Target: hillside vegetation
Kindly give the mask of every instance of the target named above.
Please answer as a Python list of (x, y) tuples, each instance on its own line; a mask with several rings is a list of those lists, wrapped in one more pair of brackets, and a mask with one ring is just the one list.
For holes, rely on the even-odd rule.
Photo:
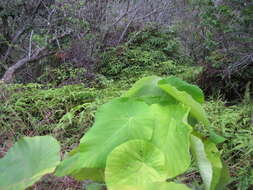
[[(143, 1), (139, 3), (115, 1), (109, 6), (108, 2), (97, 1), (84, 3), (77, 1), (73, 4), (69, 1), (42, 1), (43, 5), (30, 0), (23, 4), (15, 0), (12, 4), (0, 3), (0, 26), (5, 26), (4, 30), (0, 28), (0, 66), (0, 153), (0, 190), (18, 189), (37, 190), (49, 189), (54, 190), (103, 190), (107, 189), (140, 190), (177, 190), (220, 190), (220, 188), (230, 190), (253, 190), (253, 86), (252, 22), (253, 4), (241, 1), (201, 1), (195, 0), (190, 2), (161, 0), (159, 4)], [(105, 144), (96, 139), (104, 139), (116, 125), (145, 125), (149, 126), (153, 122), (148, 114), (150, 108), (159, 121), (155, 120), (158, 126), (169, 121), (179, 128), (186, 126), (185, 130), (165, 131), (154, 132), (154, 137), (161, 132), (161, 140), (147, 140), (150, 132), (140, 128), (113, 136), (115, 140), (111, 142), (114, 146), (106, 156), (103, 151), (109, 150), (110, 145), (106, 140)], [(171, 143), (175, 143), (175, 148), (171, 145), (173, 153), (177, 148), (183, 156), (181, 166), (177, 165), (179, 160), (174, 161), (179, 170), (169, 166), (175, 175), (168, 175), (161, 166), (161, 160), (168, 159), (165, 150), (158, 146), (167, 142), (164, 133), (171, 133)], [(6, 165), (19, 164), (23, 161), (24, 176), (7, 175), (16, 170)], [(120, 123), (124, 115), (123, 110), (134, 119), (128, 123)], [(10, 39), (21, 26), (25, 27), (18, 36), (19, 40)], [(156, 171), (163, 180), (142, 185), (143, 181), (158, 179)], [(37, 156), (38, 166), (29, 166), (29, 162), (34, 162), (33, 150)], [(97, 142), (98, 154), (92, 154), (91, 147)], [(139, 171), (140, 165), (147, 163), (150, 168)], [(41, 160), (43, 150), (48, 153)], [(144, 160), (137, 164), (136, 157)], [(39, 171), (40, 164), (44, 164), (44, 168)], [(30, 10), (38, 11), (33, 13), (26, 8), (30, 5)], [(79, 159), (88, 152), (84, 160)], [(183, 139), (178, 149), (180, 137)], [(18, 183), (9, 185), (13, 180)], [(121, 142), (119, 136), (126, 141)], [(171, 21), (166, 20), (170, 15)], [(46, 149), (43, 144), (51, 148)]]

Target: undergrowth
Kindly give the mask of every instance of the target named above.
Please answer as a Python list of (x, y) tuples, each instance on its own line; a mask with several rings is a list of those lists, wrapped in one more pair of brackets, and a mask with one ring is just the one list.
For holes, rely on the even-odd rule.
[[(227, 140), (218, 147), (222, 151), (223, 159), (228, 165), (230, 170), (230, 174), (232, 178), (229, 188), (230, 189), (247, 190), (253, 188), (253, 138), (253, 102), (249, 100), (237, 105), (227, 106), (227, 102), (224, 101), (220, 98), (213, 98), (204, 104), (204, 108), (209, 114), (209, 118), (211, 122), (211, 126), (217, 132), (221, 135)], [(199, 130), (207, 133), (203, 127), (204, 126), (199, 126)]]
[(93, 114), (98, 106), (117, 94), (116, 91), (105, 89), (101, 89), (85, 88), (83, 84), (64, 86), (60, 88), (50, 88), (50, 86), (45, 86), (37, 84), (29, 84), (25, 85), (1, 85), (1, 94), (0, 101), (1, 105), (0, 110), (0, 118), (1, 138), (0, 144), (2, 144), (7, 138), (14, 141), (25, 135), (28, 136), (34, 136), (39, 135), (52, 134), (66, 146), (77, 142), (85, 129), (89, 127), (93, 122)]

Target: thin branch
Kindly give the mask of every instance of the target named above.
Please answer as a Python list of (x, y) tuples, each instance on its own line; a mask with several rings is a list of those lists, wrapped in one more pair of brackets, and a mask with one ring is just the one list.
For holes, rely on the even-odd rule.
[(139, 9), (138, 8), (135, 12), (134, 16), (133, 16), (125, 28), (118, 41), (118, 44), (122, 41), (130, 25), (131, 25), (135, 18)]
[(252, 53), (250, 54), (249, 54), (243, 57), (238, 61), (230, 65), (224, 72), (224, 76), (228, 77), (229, 79), (231, 75), (236, 72), (245, 68), (249, 65), (253, 63), (253, 53)]
[(29, 44), (29, 49), (28, 56), (30, 59), (31, 55), (32, 41), (33, 33), (35, 31), (32, 30), (30, 37)]

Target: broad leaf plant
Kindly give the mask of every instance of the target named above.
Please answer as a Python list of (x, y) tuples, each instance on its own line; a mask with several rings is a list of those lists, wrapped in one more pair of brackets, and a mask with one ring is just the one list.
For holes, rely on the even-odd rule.
[[(20, 146), (24, 140), (19, 141), (10, 152), (4, 158), (0, 160), (0, 189), (23, 189), (37, 180), (47, 171), (52, 172), (56, 166), (55, 175), (60, 176), (72, 176), (79, 180), (89, 179), (98, 182), (105, 182), (108, 190), (189, 190), (190, 188), (184, 184), (176, 183), (174, 179), (178, 176), (184, 174), (189, 168), (193, 159), (198, 167), (204, 184), (205, 190), (220, 190), (224, 188), (229, 179), (227, 168), (222, 162), (220, 152), (215, 146), (224, 139), (210, 130), (210, 138), (207, 138), (198, 133), (194, 128), (197, 123), (202, 123), (208, 129), (210, 126), (207, 115), (201, 105), (204, 101), (204, 95), (200, 88), (190, 84), (175, 77), (161, 78), (156, 76), (150, 76), (142, 79), (136, 82), (130, 90), (126, 92), (123, 96), (115, 99), (110, 102), (103, 105), (97, 111), (94, 124), (86, 134), (81, 138), (79, 146), (72, 150), (63, 161), (59, 165), (57, 160), (58, 148), (54, 141), (52, 148), (50, 159), (43, 159), (40, 155), (48, 152), (48, 142), (41, 141), (41, 144), (28, 145), (30, 140), (26, 140), (28, 144), (25, 146)], [(25, 174), (26, 179), (22, 179), (22, 172), (15, 172), (14, 167), (21, 167)], [(42, 169), (41, 171), (29, 170), (32, 167)], [(18, 166), (25, 159), (27, 160), (26, 165)], [(17, 162), (11, 166), (10, 162), (15, 159)], [(34, 154), (23, 154), (30, 151), (34, 151)], [(36, 160), (43, 160), (36, 165)]]

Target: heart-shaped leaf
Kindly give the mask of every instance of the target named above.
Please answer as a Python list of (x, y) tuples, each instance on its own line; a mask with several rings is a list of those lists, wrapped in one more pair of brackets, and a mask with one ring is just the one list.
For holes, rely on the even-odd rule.
[(192, 190), (186, 186), (187, 185), (181, 184), (180, 184), (172, 182), (166, 183), (168, 182), (164, 182), (160, 183), (154, 183), (149, 185), (149, 184), (145, 187), (142, 189), (140, 190)]
[(169, 77), (162, 80), (165, 82), (173, 86), (178, 90), (180, 91), (184, 91), (191, 95), (194, 100), (200, 103), (204, 103), (204, 96), (203, 92), (198, 86), (190, 84), (176, 77), (172, 76), (173, 77)]
[[(153, 183), (148, 183), (142, 186), (136, 186), (124, 185), (119, 185), (113, 188), (112, 190), (116, 189), (119, 190), (192, 190), (185, 185), (184, 184), (180, 184), (172, 182), (155, 182)], [(111, 190), (110, 188), (109, 190)]]

